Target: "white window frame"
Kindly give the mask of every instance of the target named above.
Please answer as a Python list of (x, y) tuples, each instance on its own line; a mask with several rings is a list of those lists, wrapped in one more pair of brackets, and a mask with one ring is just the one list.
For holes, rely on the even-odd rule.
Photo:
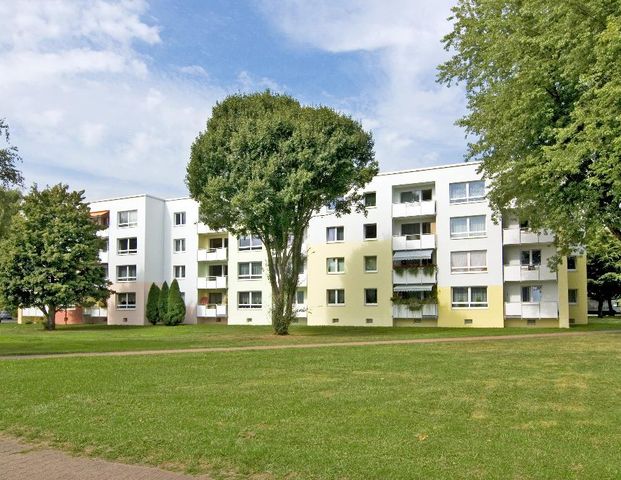
[[(488, 287), (486, 286), (457, 286), (451, 288), (451, 303), (452, 309), (484, 309), (489, 308)], [(477, 302), (473, 301), (472, 296), (472, 288), (485, 288), (486, 294), (486, 302)], [(467, 289), (468, 295), (468, 300), (465, 302), (455, 302), (453, 299), (453, 293), (456, 288)]]
[[(137, 237), (123, 237), (125, 238), (121, 238), (117, 239), (117, 254), (120, 255), (125, 255), (136, 254), (138, 249), (138, 246)], [(129, 244), (132, 239), (136, 239), (136, 247), (135, 249), (129, 248)], [(122, 241), (127, 241), (127, 249), (121, 249), (120, 246), (120, 242)]]
[[(332, 226), (330, 227), (326, 227), (326, 243), (336, 243), (343, 242), (344, 240), (344, 226)], [(329, 235), (329, 233), (333, 228), (335, 231), (335, 240), (329, 240), (330, 233)], [(341, 233), (341, 237), (339, 240), (339, 231)]]
[[(377, 206), (377, 192), (375, 191), (364, 192), (363, 197), (364, 205), (366, 209), (372, 208), (376, 208)], [(369, 195), (374, 195), (375, 199), (374, 205), (367, 205), (367, 196), (371, 196)]]
[[(378, 305), (378, 289), (376, 288), (365, 288), (363, 293), (364, 295), (364, 303), (365, 305), (374, 306)], [(368, 303), (367, 300), (367, 291), (369, 291), (370, 290), (375, 290), (376, 301), (373, 303)]]
[[(541, 249), (530, 249), (528, 250), (521, 250), (520, 253), (520, 263), (521, 267), (525, 268), (532, 267), (537, 267), (537, 268), (541, 266), (543, 261), (543, 258)], [(528, 252), (529, 260), (528, 264), (522, 263), (522, 254)], [(533, 260), (533, 256), (534, 258), (533, 252), (539, 252), (539, 263), (534, 263)]]
[[(533, 304), (537, 305), (543, 302), (543, 285), (531, 285), (529, 286), (522, 286), (520, 289), (520, 300), (522, 304)], [(533, 289), (539, 289), (540, 297), (539, 301), (533, 301)], [(523, 293), (525, 289), (528, 289), (528, 295), (529, 299), (525, 301)]]
[(173, 278), (178, 279), (185, 279), (186, 277), (186, 266), (184, 265), (173, 265)]
[[(116, 310), (135, 310), (136, 308), (137, 301), (135, 292), (120, 292), (116, 294)], [(133, 295), (133, 303), (129, 303), (130, 295)], [(122, 298), (126, 298), (126, 303), (122, 303)]]
[[(433, 187), (428, 187), (426, 188), (412, 188), (408, 190), (402, 190), (398, 192), (399, 198), (397, 204), (419, 204), (425, 202), (433, 201)], [(412, 193), (417, 199), (413, 201), (409, 202), (401, 200), (404, 193)], [(431, 191), (431, 199), (423, 200), (423, 191), (427, 191), (427, 190)]]
[[(378, 230), (377, 223), (371, 223), (367, 224), (363, 224), (363, 240), (367, 241), (370, 240), (377, 240), (378, 238)], [(375, 237), (367, 237), (367, 227), (372, 227), (370, 226), (375, 226)]]
[[(261, 279), (263, 274), (263, 263), (260, 261), (255, 261), (251, 262), (238, 262), (237, 271), (238, 279), (243, 280), (254, 280)], [(240, 265), (248, 265), (249, 274), (245, 275), (240, 274)], [(257, 265), (257, 263), (260, 267), (262, 273), (256, 274), (253, 273), (253, 266)]]
[[(239, 291), (237, 297), (238, 309), (262, 309), (262, 291)], [(244, 294), (248, 294), (249, 303), (240, 303), (240, 296)], [(256, 302), (256, 294), (259, 294), (260, 298), (260, 302)]]
[[(117, 228), (126, 228), (133, 227), (137, 225), (137, 209), (127, 210), (117, 212)], [(127, 214), (127, 221), (122, 221), (121, 218), (122, 214)], [(131, 219), (132, 215), (134, 218), (133, 220)]]
[[(326, 260), (326, 273), (332, 275), (345, 273), (345, 257), (328, 257)], [(330, 269), (331, 265), (336, 267), (335, 271)], [(342, 269), (339, 268), (342, 266)]]
[[(376, 255), (369, 255), (363, 257), (363, 269), (365, 273), (377, 273), (378, 271), (378, 256)], [(375, 269), (373, 270), (368, 270), (367, 267), (367, 258), (375, 258)]]
[[(485, 194), (482, 196), (472, 197), (470, 194), (471, 184), (478, 183), (483, 183), (483, 189), (485, 193), (485, 182), (482, 180), (472, 180), (474, 181), (460, 182), (454, 182), (449, 184), (449, 204), (456, 204), (473, 203), (485, 201)], [(451, 198), (451, 187), (454, 185), (466, 185), (466, 196), (464, 197)]]
[[(478, 273), (485, 273), (488, 271), (487, 260), (487, 250), (473, 250), (471, 251), (457, 251), (451, 252), (450, 262), (451, 266), (451, 274)], [(479, 253), (485, 253), (485, 266), (471, 266), (471, 253), (481, 254)], [(453, 267), (453, 254), (464, 254), (465, 252), (467, 260), (467, 265), (463, 267)]]
[[(487, 237), (487, 215), (473, 215), (471, 216), (467, 216), (451, 217), (449, 227), (450, 235), (450, 239), (480, 238)], [(467, 226), (467, 230), (465, 232), (453, 233), (451, 228), (453, 221), (459, 219), (466, 219)], [(485, 229), (482, 231), (471, 231), (471, 222), (473, 218), (479, 218), (484, 217), (484, 223)]]
[[(178, 238), (173, 240), (173, 252), (176, 253), (182, 253), (186, 252), (186, 238)], [(179, 244), (182, 248), (177, 248), (178, 246)]]
[[(262, 241), (256, 236), (250, 235), (246, 235), (238, 238), (238, 250), (240, 251), (255, 250), (259, 250), (263, 248)], [(241, 246), (242, 239), (248, 239), (248, 245)]]
[(178, 212), (174, 212), (173, 215), (173, 226), (177, 227), (178, 226), (182, 226), (186, 225), (187, 218), (186, 215), (186, 211), (180, 211)]
[[(127, 265), (117, 265), (116, 270), (116, 282), (135, 282), (137, 279), (137, 265), (133, 264), (129, 264)], [(129, 270), (132, 266), (134, 270), (134, 274), (132, 277)], [(125, 275), (120, 275), (120, 269), (125, 269)]]
[[(305, 305), (306, 303), (306, 294), (304, 290), (296, 290), (296, 293), (294, 303), (296, 305)], [(302, 298), (302, 302), (298, 301), (300, 300), (300, 295)]]
[[(327, 289), (326, 292), (326, 301), (327, 305), (334, 306), (341, 306), (345, 305), (345, 290), (343, 289)], [(329, 297), (330, 299), (330, 292), (335, 292), (335, 297), (336, 303), (331, 303)]]

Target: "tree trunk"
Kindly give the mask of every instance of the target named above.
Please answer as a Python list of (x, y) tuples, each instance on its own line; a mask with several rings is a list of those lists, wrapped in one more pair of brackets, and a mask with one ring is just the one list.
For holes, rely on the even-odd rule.
[(47, 313), (45, 325), (45, 330), (52, 331), (50, 330), (55, 330), (55, 312), (56, 314), (55, 308), (51, 307), (48, 307), (49, 309)]
[(598, 299), (598, 318), (603, 318), (603, 303), (604, 303), (603, 299)]
[(610, 298), (608, 298), (607, 301), (609, 313), (609, 315), (614, 317), (615, 313), (615, 311), (612, 304), (612, 299)]

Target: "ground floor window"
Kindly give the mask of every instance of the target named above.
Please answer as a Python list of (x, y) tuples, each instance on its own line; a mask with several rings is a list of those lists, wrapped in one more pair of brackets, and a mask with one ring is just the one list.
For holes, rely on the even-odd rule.
[(262, 308), (262, 291), (247, 291), (245, 292), (238, 292), (238, 308), (251, 308), (255, 309), (258, 308)]
[(488, 307), (487, 291), (487, 287), (479, 286), (474, 287), (452, 287), (452, 308), (484, 308)]
[(345, 302), (345, 293), (344, 289), (327, 289), (327, 301), (328, 305), (343, 305)]
[(122, 310), (136, 309), (136, 292), (124, 292), (122, 293), (117, 293), (117, 309)]
[(366, 288), (368, 289), (364, 289), (365, 299), (365, 305), (377, 305), (378, 302), (377, 297), (377, 289), (375, 288)]
[(522, 302), (525, 303), (540, 303), (542, 299), (542, 286), (523, 286), (521, 290)]
[(571, 304), (577, 304), (578, 302), (578, 290), (576, 289), (569, 289), (568, 292), (568, 302)]

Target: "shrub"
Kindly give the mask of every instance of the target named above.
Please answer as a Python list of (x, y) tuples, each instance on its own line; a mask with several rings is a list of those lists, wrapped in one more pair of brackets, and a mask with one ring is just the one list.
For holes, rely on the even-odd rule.
[(168, 282), (164, 281), (161, 288), (159, 296), (158, 305), (158, 319), (160, 322), (167, 323), (168, 307), (169, 288), (167, 283)]
[(168, 300), (168, 308), (166, 322), (167, 325), (178, 325), (184, 321), (186, 310), (185, 304), (180, 292), (177, 280), (175, 279), (172, 283), (169, 291)]
[(148, 293), (146, 308), (146, 317), (149, 322), (154, 325), (160, 321), (159, 312), (159, 304), (160, 290), (158, 286), (153, 282)]

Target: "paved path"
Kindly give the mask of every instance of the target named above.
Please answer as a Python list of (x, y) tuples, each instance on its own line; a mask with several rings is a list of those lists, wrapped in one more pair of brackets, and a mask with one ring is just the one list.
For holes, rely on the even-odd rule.
[(297, 349), (306, 349), (332, 347), (370, 346), (381, 345), (401, 345), (439, 343), (456, 343), (507, 340), (552, 338), (563, 337), (575, 337), (608, 334), (621, 334), (621, 330), (608, 330), (584, 332), (570, 332), (521, 334), (509, 335), (498, 335), (459, 337), (424, 338), (393, 340), (361, 341), (297, 344), (244, 346), (236, 347), (214, 347), (156, 350), (97, 352), (45, 354), (11, 355), (0, 356), (0, 360), (51, 359), (56, 358), (89, 357), (126, 356), (197, 353), (251, 351)]
[(210, 480), (209, 475), (193, 476), (180, 474), (150, 467), (123, 464), (97, 459), (71, 456), (65, 453), (45, 448), (41, 448), (23, 443), (10, 437), (0, 436), (0, 480)]

